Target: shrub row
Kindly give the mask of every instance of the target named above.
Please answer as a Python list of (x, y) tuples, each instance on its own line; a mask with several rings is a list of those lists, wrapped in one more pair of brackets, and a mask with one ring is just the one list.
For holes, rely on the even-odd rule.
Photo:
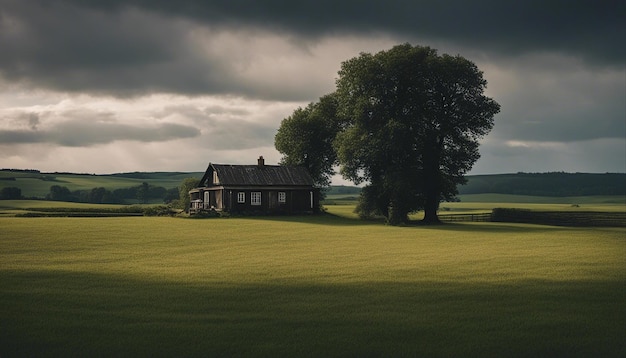
[(491, 221), (496, 222), (502, 222), (525, 223), (562, 226), (596, 227), (601, 226), (622, 227), (626, 227), (626, 212), (602, 212), (580, 211), (539, 211), (523, 209), (497, 208), (492, 211)]
[(16, 214), (16, 217), (110, 217), (133, 216), (172, 216), (178, 213), (170, 207), (163, 205), (146, 207), (136, 206), (128, 206), (116, 208), (27, 208), (25, 213)]

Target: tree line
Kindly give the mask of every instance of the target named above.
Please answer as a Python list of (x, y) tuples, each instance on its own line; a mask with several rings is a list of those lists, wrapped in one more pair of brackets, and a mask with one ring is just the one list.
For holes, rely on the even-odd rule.
[(147, 203), (159, 200), (165, 203), (169, 203), (180, 198), (178, 188), (167, 189), (163, 187), (152, 185), (144, 181), (141, 185), (125, 188), (110, 190), (103, 187), (97, 187), (87, 190), (76, 190), (72, 191), (65, 186), (55, 185), (51, 186), (49, 193), (45, 196), (45, 200), (101, 204), (125, 204), (132, 200), (141, 203)]
[[(168, 189), (164, 187), (150, 184), (146, 182), (136, 186), (111, 190), (101, 187), (96, 187), (86, 190), (71, 190), (65, 186), (56, 185), (52, 185), (44, 200), (57, 201), (102, 204), (154, 203), (156, 201), (162, 202), (173, 208), (184, 209), (188, 209), (190, 204), (189, 191), (198, 185), (198, 179), (190, 177), (183, 180), (178, 187)], [(16, 200), (25, 199), (22, 195), (21, 189), (17, 187), (5, 187), (0, 190), (0, 200)]]
[(521, 172), (513, 174), (479, 175), (469, 177), (468, 183), (459, 188), (460, 194), (472, 194), (491, 193), (538, 196), (578, 196), (601, 195), (626, 195), (626, 174), (622, 173), (569, 173), (561, 172), (539, 173), (525, 173)]

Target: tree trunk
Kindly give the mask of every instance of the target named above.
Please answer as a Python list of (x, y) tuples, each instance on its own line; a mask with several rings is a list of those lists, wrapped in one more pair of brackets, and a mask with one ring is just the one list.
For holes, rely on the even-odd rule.
[(392, 202), (388, 212), (387, 221), (388, 225), (397, 225), (408, 222), (408, 213), (406, 209), (396, 200)]
[(427, 193), (424, 210), (425, 214), (422, 223), (427, 224), (437, 224), (441, 223), (438, 217), (437, 213), (439, 205), (439, 196), (437, 192), (435, 196), (434, 193), (431, 192)]
[(422, 223), (427, 224), (437, 224), (441, 223), (437, 214), (441, 192), (440, 163), (440, 157), (443, 144), (443, 139), (433, 135), (433, 140), (436, 140), (432, 146), (429, 152), (425, 153), (425, 200), (424, 207), (425, 215)]

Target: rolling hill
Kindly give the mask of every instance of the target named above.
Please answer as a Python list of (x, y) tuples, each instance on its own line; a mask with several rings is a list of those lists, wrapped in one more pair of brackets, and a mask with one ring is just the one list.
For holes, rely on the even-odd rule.
[[(556, 172), (552, 173), (525, 173), (482, 175), (468, 176), (467, 184), (459, 186), (459, 195), (478, 194), (495, 194), (564, 197), (569, 196), (594, 196), (598, 195), (611, 196), (626, 196), (626, 173), (606, 173), (602, 174), (584, 173), (571, 173)], [(64, 173), (57, 172), (47, 173), (31, 170), (1, 169), (0, 174), (0, 189), (11, 187), (20, 189), (23, 197), (30, 198), (43, 198), (50, 192), (50, 187), (55, 185), (66, 187), (71, 191), (88, 190), (99, 187), (111, 190), (134, 187), (146, 183), (152, 186), (168, 189), (176, 188), (183, 179), (191, 177), (198, 178), (202, 177), (203, 172), (135, 172), (100, 175), (90, 174)], [(349, 186), (332, 186), (327, 193), (331, 195), (358, 195), (360, 188)]]

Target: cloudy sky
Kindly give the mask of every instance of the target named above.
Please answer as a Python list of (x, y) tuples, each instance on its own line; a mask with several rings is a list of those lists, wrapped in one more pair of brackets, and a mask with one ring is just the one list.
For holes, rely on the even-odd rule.
[(95, 173), (138, 171), (203, 171), (209, 162), (242, 164), (253, 163), (262, 154), (270, 165), (281, 159), (272, 142), (283, 117), (333, 91), (340, 64), (362, 52), (374, 53), (404, 42), (436, 48), (440, 53), (459, 54), (478, 64), (488, 82), (487, 94), (502, 105), (492, 132), (482, 140), (481, 155), (471, 174), (559, 171), (578, 172), (626, 172), (626, 105), (625, 32), (626, 4), (621, 1), (532, 0), (526, 1), (405, 0), (368, 1), (356, 0), (279, 1), (237, 0), (108, 0), (0, 0), (0, 167)]

